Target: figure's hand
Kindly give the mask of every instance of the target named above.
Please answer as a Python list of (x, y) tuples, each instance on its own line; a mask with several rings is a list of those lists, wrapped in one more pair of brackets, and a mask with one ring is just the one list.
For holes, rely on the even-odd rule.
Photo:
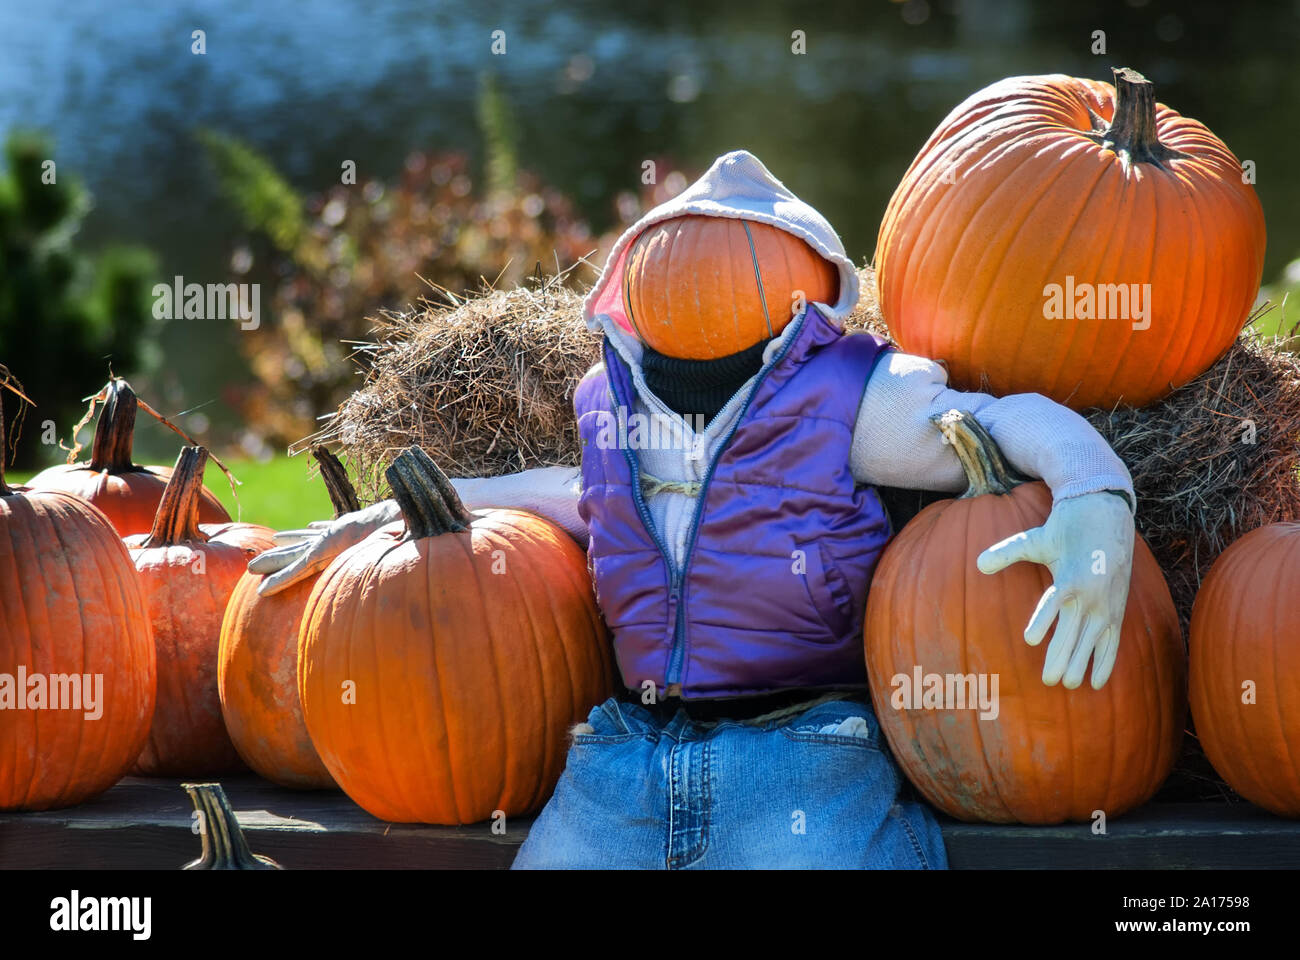
[(1108, 492), (1097, 492), (1059, 501), (1042, 526), (1017, 534), (986, 549), (976, 560), (981, 572), (991, 575), (1018, 561), (1030, 561), (1048, 566), (1054, 582), (1043, 595), (1024, 631), (1025, 642), (1038, 646), (1055, 620), (1057, 625), (1046, 656), (1041, 680), (1050, 687), (1063, 679), (1065, 688), (1074, 689), (1082, 683), (1091, 656), (1093, 663), (1090, 686), (1098, 690), (1107, 682), (1115, 661), (1130, 582), (1134, 537), (1133, 517), (1125, 498)]
[(366, 538), (371, 533), (388, 523), (402, 519), (397, 502), (389, 500), (376, 503), (362, 510), (342, 515), (337, 520), (312, 522), (307, 529), (280, 531), (273, 536), (278, 547), (260, 554), (249, 562), (248, 571), (257, 574), (268, 574), (258, 587), (258, 594), (264, 596), (274, 594), (296, 582), (321, 571), (341, 552)]

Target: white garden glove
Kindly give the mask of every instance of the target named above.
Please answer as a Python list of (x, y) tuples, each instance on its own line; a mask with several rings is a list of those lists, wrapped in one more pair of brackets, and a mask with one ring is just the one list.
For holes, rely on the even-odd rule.
[(1041, 680), (1050, 687), (1063, 679), (1067, 690), (1081, 685), (1091, 656), (1093, 663), (1090, 686), (1099, 690), (1107, 682), (1115, 662), (1129, 587), (1135, 534), (1133, 516), (1126, 497), (1110, 492), (1097, 492), (1057, 501), (1044, 525), (1015, 535), (984, 550), (976, 561), (981, 572), (992, 575), (1014, 563), (1027, 560), (1048, 566), (1054, 582), (1043, 594), (1025, 630), (1024, 639), (1030, 646), (1038, 646), (1055, 620), (1058, 624), (1047, 651)]
[(274, 594), (296, 582), (321, 571), (340, 553), (363, 540), (381, 526), (402, 519), (396, 500), (385, 500), (358, 511), (345, 514), (335, 520), (314, 522), (304, 529), (277, 532), (273, 538), (278, 547), (252, 558), (247, 569), (254, 574), (268, 574), (258, 588), (258, 594), (264, 596)]

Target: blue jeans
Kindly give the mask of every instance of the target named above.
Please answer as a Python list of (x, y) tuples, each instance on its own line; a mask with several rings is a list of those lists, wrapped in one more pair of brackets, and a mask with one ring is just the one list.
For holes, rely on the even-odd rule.
[(683, 710), (664, 724), (642, 706), (611, 699), (591, 710), (588, 733), (580, 726), (554, 794), (534, 824), (513, 865), (520, 869), (575, 868), (687, 869), (732, 868), (946, 868), (946, 856), (938, 824), (923, 803), (899, 797), (902, 782), (869, 704), (848, 700), (827, 701), (769, 721), (723, 721), (707, 725), (692, 721)]

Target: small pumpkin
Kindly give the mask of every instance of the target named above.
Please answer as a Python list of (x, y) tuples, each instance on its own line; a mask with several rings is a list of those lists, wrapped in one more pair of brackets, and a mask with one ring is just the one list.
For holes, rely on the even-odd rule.
[(1261, 204), (1231, 150), (1203, 124), (1156, 102), (1150, 81), (1128, 68), (1115, 70), (1115, 85), (1059, 75), (1008, 78), (979, 91), (953, 110), (923, 146), (894, 193), (881, 225), (875, 258), (880, 307), (892, 334), (905, 350), (946, 362), (954, 387), (1003, 393), (1036, 392), (1073, 407), (1147, 405), (1209, 368), (1241, 332), (1257, 293), (1264, 263), (1265, 227)]
[[(138, 405), (136, 395), (125, 379), (115, 378), (105, 387), (103, 406), (97, 422), (89, 462), (52, 466), (32, 478), (30, 485), (33, 489), (65, 491), (87, 499), (106, 514), (121, 537), (150, 532), (171, 469), (163, 466), (142, 466), (132, 463), (133, 437)], [(199, 521), (206, 523), (226, 522), (232, 518), (211, 491), (203, 489), (200, 496)]]
[(1300, 818), (1300, 523), (1275, 523), (1254, 530), (1234, 542), (1216, 560), (1195, 598), (1190, 628), (1190, 689), (1192, 714), (1197, 735), (1213, 767), (1233, 789), (1248, 800), (1282, 817)]
[[(1046, 521), (1053, 497), (1045, 483), (1018, 481), (988, 434), (971, 415), (950, 412), (938, 423), (961, 460), (971, 486), (961, 498), (932, 503), (909, 522), (884, 552), (868, 595), (864, 635), (869, 686), (878, 721), (904, 773), (933, 805), (960, 820), (1036, 824), (1090, 821), (1097, 809), (1114, 818), (1150, 798), (1168, 775), (1178, 754), (1186, 709), (1186, 662), (1178, 619), (1165, 579), (1144, 540), (1135, 540), (1129, 597), (1115, 667), (1102, 690), (1043, 685), (1041, 678), (1044, 647), (1029, 647), (1021, 631), (1052, 578), (1046, 567), (1025, 561), (991, 576), (979, 572), (975, 560), (986, 547)], [(937, 689), (926, 676), (987, 678), (986, 692), (996, 693), (996, 716), (983, 717), (972, 703), (926, 702), (916, 684), (918, 672), (924, 686)]]
[(794, 319), (797, 292), (802, 292), (802, 302), (836, 302), (840, 282), (836, 267), (817, 253), (807, 242), (784, 230), (758, 221), (688, 214), (654, 224), (637, 236), (625, 258), (624, 311), (636, 335), (654, 350), (671, 357), (683, 359), (713, 359), (733, 354), (781, 332)]
[[(336, 785), (312, 744), (303, 716), (297, 686), (298, 639), (303, 613), (317, 577), (306, 578), (274, 594), (260, 597), (256, 592), (264, 577), (246, 571), (235, 587), (223, 620), (218, 661), (218, 687), (222, 710), (231, 739), (246, 764), (266, 779), (293, 789), (331, 789)], [(361, 508), (341, 463), (323, 445), (312, 447), (337, 517)]]
[(562, 530), (540, 517), (510, 508), (467, 512), (446, 477), (417, 446), (400, 455), (385, 474), (405, 520), (386, 526), (337, 557), (316, 582), (303, 616), (298, 663), (299, 692), (308, 731), (325, 767), (351, 799), (384, 821), (462, 824), (485, 820), (499, 810), (510, 816), (534, 812), (546, 801), (562, 769), (569, 727), (613, 691), (612, 657), (581, 549)]
[[(82, 499), (67, 493), (8, 486), (4, 478), (4, 417), (0, 403), (0, 810), (45, 810), (78, 804), (109, 788), (130, 769), (148, 734), (155, 698), (155, 656), (143, 594), (125, 547), (104, 514)], [(0, 366), (0, 384), (13, 381)], [(60, 703), (72, 705), (52, 710), (56, 694)]]
[(242, 769), (242, 764), (225, 728), (217, 687), (217, 660), (221, 623), (228, 600), (249, 559), (272, 545), (272, 530), (252, 524), (233, 523), (199, 526), (198, 521), (203, 472), (208, 452), (202, 447), (184, 447), (161, 498), (151, 533), (126, 539), (142, 585), (151, 622), (157, 655), (158, 693), (149, 737), (134, 770), (144, 776), (208, 776)]

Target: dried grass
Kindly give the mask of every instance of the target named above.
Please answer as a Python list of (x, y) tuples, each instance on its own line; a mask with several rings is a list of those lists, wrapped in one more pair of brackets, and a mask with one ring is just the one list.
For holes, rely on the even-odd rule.
[(415, 443), (424, 448), (450, 476), (494, 476), (539, 466), (576, 464), (580, 448), (572, 406), (573, 391), (580, 377), (599, 359), (600, 338), (587, 330), (581, 316), (582, 294), (569, 288), (562, 276), (530, 281), (510, 291), (485, 289), (479, 295), (461, 299), (442, 289), (405, 313), (385, 312), (373, 321), (374, 342), (358, 345), (357, 356), (366, 371), (364, 383), (313, 436), (295, 445), (291, 453), (317, 442), (338, 445), (354, 476), (362, 499), (369, 502), (387, 495), (382, 472), (403, 449)]
[(1137, 525), (1164, 571), (1185, 629), (1200, 582), (1222, 550), (1243, 534), (1270, 522), (1300, 519), (1300, 356), (1283, 348), (1283, 341), (1244, 334), (1211, 369), (1149, 408), (1088, 411), (1087, 416), (1129, 468), (1138, 500)]

